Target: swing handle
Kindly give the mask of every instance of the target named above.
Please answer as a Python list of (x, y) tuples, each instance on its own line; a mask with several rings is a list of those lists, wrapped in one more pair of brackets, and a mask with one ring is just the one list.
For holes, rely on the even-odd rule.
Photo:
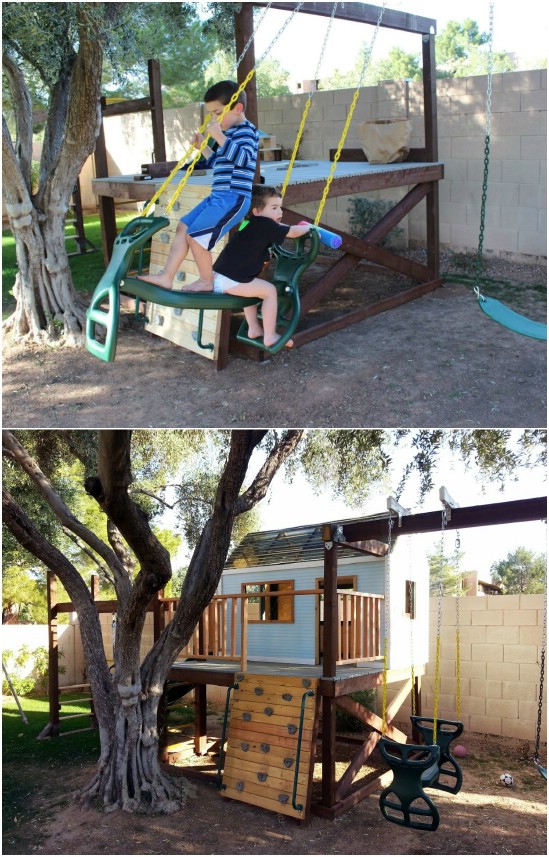
[(336, 249), (340, 247), (343, 239), (337, 234), (317, 225), (310, 224), (306, 221), (300, 221), (298, 225), (309, 225), (318, 232), (321, 242), (333, 249)]

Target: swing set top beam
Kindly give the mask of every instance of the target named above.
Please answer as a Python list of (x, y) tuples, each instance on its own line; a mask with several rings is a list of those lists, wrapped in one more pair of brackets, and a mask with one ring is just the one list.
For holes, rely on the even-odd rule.
[[(436, 34), (436, 20), (423, 17), (395, 10), (385, 9), (383, 15), (381, 27), (422, 34), (431, 35)], [(353, 3), (339, 3), (334, 18), (361, 23), (376, 25), (381, 11), (381, 6), (353, 2)], [(301, 7), (300, 12), (330, 17), (332, 10), (332, 3), (322, 2), (305, 2)], [(292, 12), (295, 8), (296, 2), (273, 2), (270, 8)], [(266, 6), (267, 2), (253, 2), (257, 6)]]
[[(446, 524), (446, 529), (460, 529), (541, 520), (547, 517), (547, 497), (538, 497), (520, 500), (472, 506), (452, 509), (451, 517)], [(396, 521), (393, 531), (394, 536), (440, 531), (442, 510), (402, 516), (400, 527)], [(387, 516), (375, 520), (342, 524), (345, 541), (354, 542), (370, 539), (387, 541)], [(327, 525), (334, 533), (337, 523)]]

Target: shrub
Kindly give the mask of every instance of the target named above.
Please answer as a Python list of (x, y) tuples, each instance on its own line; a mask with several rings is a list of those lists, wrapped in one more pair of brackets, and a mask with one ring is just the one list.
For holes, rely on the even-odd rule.
[[(9, 650), (3, 650), (3, 660), (6, 664), (15, 693), (19, 696), (24, 696), (34, 692), (44, 692), (48, 685), (48, 651), (43, 645), (31, 650), (28, 645), (24, 645), (15, 653)], [(3, 674), (2, 681), (2, 692), (8, 696), (11, 692), (7, 680)], [(30, 663), (33, 664), (31, 675), (26, 674)], [(59, 670), (61, 674), (65, 672), (65, 668), (60, 666)]]
[[(336, 708), (336, 729), (341, 732), (358, 732), (362, 731), (366, 728), (365, 724), (353, 715), (340, 708)], [(362, 691), (358, 691), (349, 695), (353, 699), (368, 708), (371, 709), (375, 700), (375, 689), (369, 689)]]
[[(349, 205), (347, 209), (349, 216), (349, 230), (352, 235), (358, 238), (362, 238), (393, 206), (391, 202), (380, 199), (373, 200), (363, 197), (349, 199)], [(391, 240), (399, 238), (404, 234), (403, 229), (399, 227), (395, 227), (379, 242), (379, 246), (385, 246), (391, 243)]]

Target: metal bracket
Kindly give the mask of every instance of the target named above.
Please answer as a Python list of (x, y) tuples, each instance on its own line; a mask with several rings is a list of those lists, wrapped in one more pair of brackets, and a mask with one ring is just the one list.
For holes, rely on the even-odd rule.
[(389, 512), (394, 512), (398, 517), (398, 526), (401, 527), (402, 523), (402, 517), (410, 514), (410, 509), (403, 506), (393, 497), (389, 496), (387, 499), (387, 508)]
[(446, 517), (447, 521), (451, 521), (451, 510), (454, 509), (459, 508), (459, 504), (453, 499), (444, 486), (441, 486), (439, 490), (439, 498), (446, 512)]

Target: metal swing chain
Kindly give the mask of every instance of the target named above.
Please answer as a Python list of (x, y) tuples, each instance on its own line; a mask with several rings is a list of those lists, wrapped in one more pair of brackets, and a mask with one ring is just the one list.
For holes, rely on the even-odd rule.
[(303, 134), (308, 115), (312, 102), (313, 95), (316, 91), (316, 82), (319, 77), (320, 70), (329, 36), (335, 16), (338, 3), (334, 2), (332, 11), (327, 30), (325, 34), (314, 76), (314, 84), (308, 95), (308, 98), (305, 105), (293, 149), (285, 176), (281, 191), (282, 200), (286, 192)]
[[(242, 92), (254, 76), (256, 70), (303, 4), (301, 1), (294, 9), (284, 24), (275, 35), (254, 67), (247, 75), (229, 101), (218, 118), (219, 123), (234, 105)], [(169, 213), (194, 170), (197, 163), (208, 144), (208, 139), (206, 136), (200, 145), (170, 200), (164, 213)], [(181, 167), (187, 160), (195, 147), (191, 146), (177, 164), (165, 181), (147, 204), (143, 213), (147, 215), (160, 196), (173, 179)], [(265, 10), (240, 56), (236, 65), (237, 70), (262, 21), (267, 10)], [(204, 135), (209, 117), (208, 113), (200, 127), (199, 132)]]
[(455, 545), (455, 559), (456, 569), (458, 573), (458, 591), (456, 594), (456, 715), (458, 720), (461, 720), (461, 662), (460, 639), (460, 599), (462, 590), (461, 583), (461, 577), (459, 571), (460, 559), (459, 561), (460, 539), (459, 529), (456, 534)]
[(382, 698), (382, 737), (386, 732), (387, 692), (388, 651), (389, 611), (390, 562), (392, 543), (393, 518), (389, 512), (388, 523), (388, 540), (387, 553), (385, 559), (385, 600), (384, 609), (385, 617), (384, 640), (384, 656)]
[(316, 227), (320, 222), (322, 213), (326, 203), (332, 181), (337, 167), (353, 116), (356, 105), (358, 100), (360, 87), (361, 87), (370, 61), (377, 35), (379, 31), (385, 10), (386, 2), (385, 0), (381, 6), (375, 29), (369, 46), (366, 52), (360, 76), (349, 110), (347, 117), (328, 177), (325, 185), (320, 203), (315, 217), (314, 224)]
[(484, 299), (480, 291), (479, 283), (483, 265), (482, 257), (483, 253), (487, 195), (489, 171), (490, 151), (492, 82), (493, 70), (493, 39), (494, 17), (494, 2), (489, 3), (489, 30), (487, 76), (486, 109), (485, 141), (484, 148), (484, 167), (481, 206), (479, 240), (475, 268), (475, 278), (473, 288), (478, 300)]
[(415, 607), (413, 599), (413, 584), (411, 570), (412, 572), (412, 537), (409, 533), (407, 537), (408, 541), (409, 573), (409, 591), (408, 595), (409, 599), (410, 619), (410, 648), (411, 670), (411, 708), (412, 716), (415, 716), (416, 712), (415, 679), (414, 652), (414, 634), (413, 632), (414, 626), (412, 618)]
[[(533, 758), (534, 764), (539, 765), (539, 754), (541, 739), (541, 730), (543, 711), (543, 699), (544, 681), (545, 665), (546, 645), (547, 623), (547, 599), (545, 596), (544, 603), (544, 610), (540, 659), (540, 673), (537, 720), (536, 727), (535, 748)], [(545, 593), (547, 593), (547, 570), (546, 568), (545, 581)]]

